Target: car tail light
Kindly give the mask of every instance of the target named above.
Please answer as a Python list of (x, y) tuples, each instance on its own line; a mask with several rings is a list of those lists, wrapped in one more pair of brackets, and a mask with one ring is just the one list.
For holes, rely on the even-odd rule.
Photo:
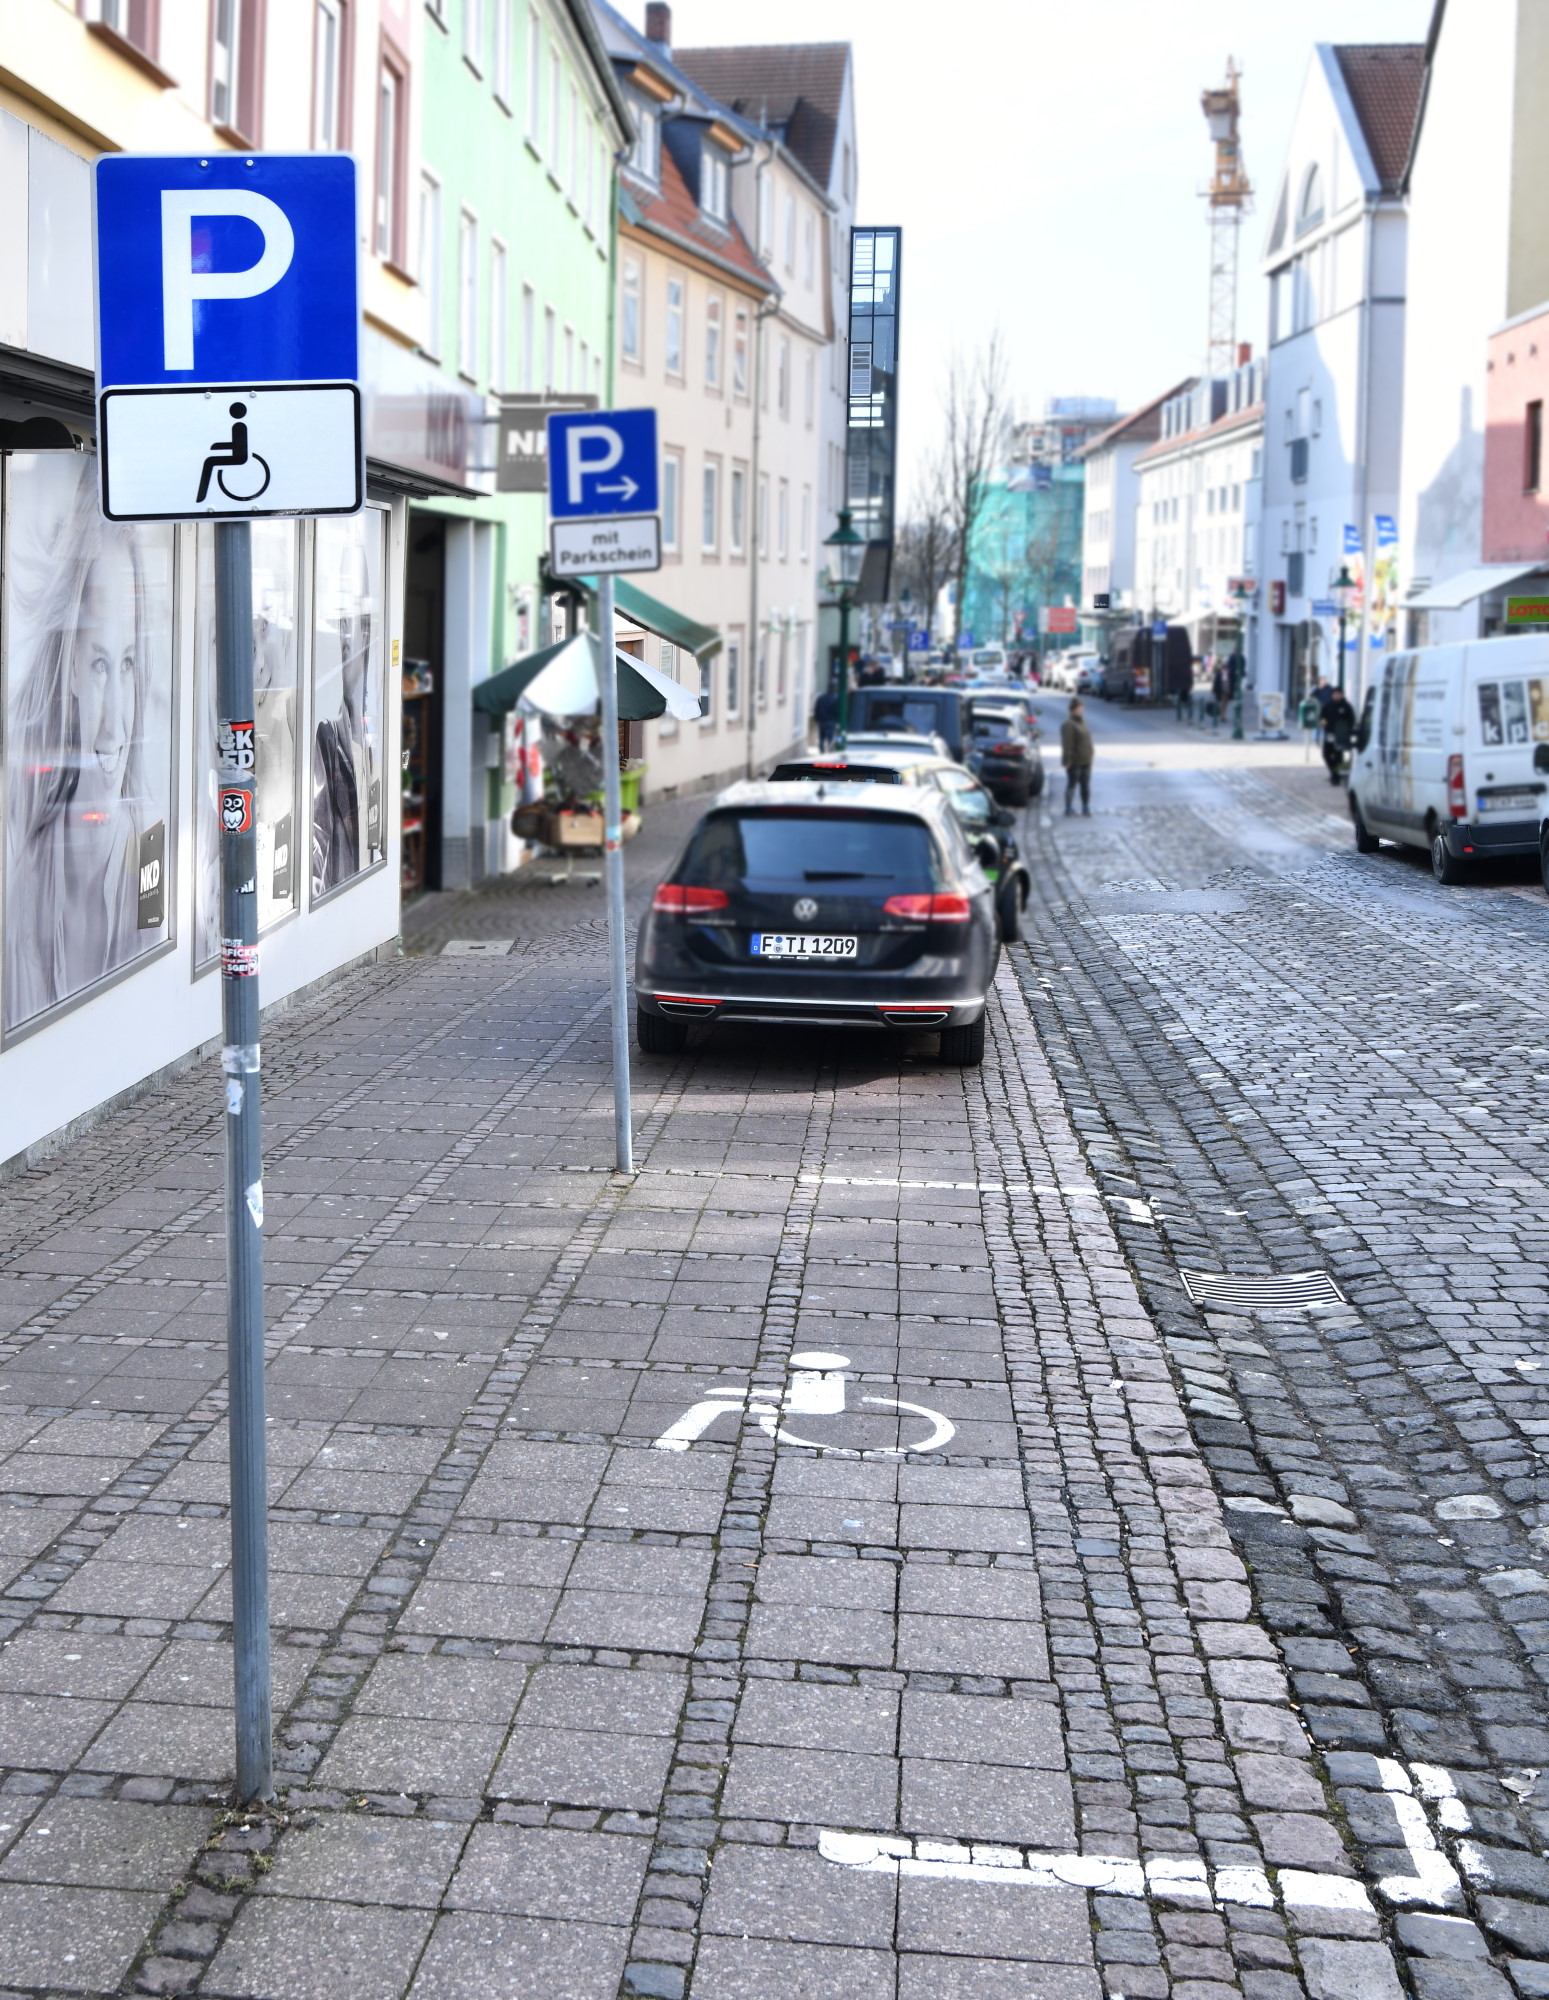
[(1448, 807), (1451, 817), (1461, 820), (1467, 818), (1468, 804), (1462, 754), (1453, 754), (1448, 757), (1447, 772)]
[(1025, 754), (1024, 746), (1019, 742), (1011, 740), (996, 743), (991, 746), (990, 754), (1000, 756), (1021, 756)]
[(693, 916), (728, 907), (729, 898), (726, 892), (716, 889), (667, 883), (659, 886), (653, 899), (653, 910), (659, 913), (681, 916)]
[(907, 894), (890, 897), (884, 903), (884, 913), (917, 921), (968, 922), (971, 912), (970, 900), (966, 895), (937, 893), (933, 894)]

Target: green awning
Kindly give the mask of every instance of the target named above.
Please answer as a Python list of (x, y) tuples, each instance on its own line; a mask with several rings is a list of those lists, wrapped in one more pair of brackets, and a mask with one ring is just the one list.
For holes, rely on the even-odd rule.
[[(571, 637), (528, 655), (474, 686), (472, 706), (486, 715), (499, 717), (511, 709), (527, 694), (535, 706), (553, 715), (586, 714), (596, 710), (600, 645), (596, 634), (584, 629)], [(669, 712), (679, 719), (696, 719), (700, 713), (699, 696), (666, 675), (623, 652), (615, 652), (619, 715), (625, 722), (655, 719)]]
[[(723, 640), (719, 633), (662, 603), (623, 577), (614, 580), (616, 610), (633, 623), (702, 660), (712, 657), (722, 648)], [(583, 590), (595, 598), (596, 580), (583, 578), (580, 582)]]

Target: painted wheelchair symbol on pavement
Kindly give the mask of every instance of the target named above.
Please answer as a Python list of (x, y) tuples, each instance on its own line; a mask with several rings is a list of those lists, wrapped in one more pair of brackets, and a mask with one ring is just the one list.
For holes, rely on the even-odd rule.
[[(794, 1434), (782, 1424), (786, 1417), (818, 1417), (842, 1415), (846, 1409), (846, 1371), (850, 1358), (829, 1352), (804, 1352), (790, 1356), (791, 1377), (784, 1388), (718, 1389), (696, 1404), (654, 1442), (654, 1448), (685, 1452), (717, 1419), (733, 1410), (746, 1410), (755, 1415), (761, 1430), (775, 1441), (813, 1449), (843, 1451), (856, 1456), (855, 1449)], [(858, 1400), (865, 1404), (890, 1407), (923, 1418), (931, 1429), (922, 1441), (878, 1449), (877, 1455), (897, 1455), (941, 1449), (955, 1435), (955, 1426), (942, 1414), (925, 1406), (892, 1397), (865, 1395)]]

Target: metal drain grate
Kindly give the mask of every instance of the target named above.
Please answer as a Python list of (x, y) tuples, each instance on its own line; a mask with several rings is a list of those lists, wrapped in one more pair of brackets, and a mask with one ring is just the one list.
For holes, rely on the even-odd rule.
[(1183, 1270), (1181, 1274), (1189, 1297), (1197, 1304), (1249, 1312), (1305, 1310), (1318, 1307), (1343, 1305), (1347, 1302), (1331, 1278), (1323, 1271), (1309, 1271), (1270, 1277), (1257, 1277)]

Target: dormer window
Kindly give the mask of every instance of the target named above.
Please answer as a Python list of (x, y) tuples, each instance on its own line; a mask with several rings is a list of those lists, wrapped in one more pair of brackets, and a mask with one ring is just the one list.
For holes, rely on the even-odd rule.
[(636, 172), (653, 183), (659, 179), (660, 125), (657, 110), (636, 100), (631, 105), (636, 120), (637, 132), (631, 163)]
[(702, 148), (701, 169), (700, 205), (704, 213), (716, 222), (725, 223), (727, 218), (729, 170), (726, 156), (713, 146), (707, 144)]

